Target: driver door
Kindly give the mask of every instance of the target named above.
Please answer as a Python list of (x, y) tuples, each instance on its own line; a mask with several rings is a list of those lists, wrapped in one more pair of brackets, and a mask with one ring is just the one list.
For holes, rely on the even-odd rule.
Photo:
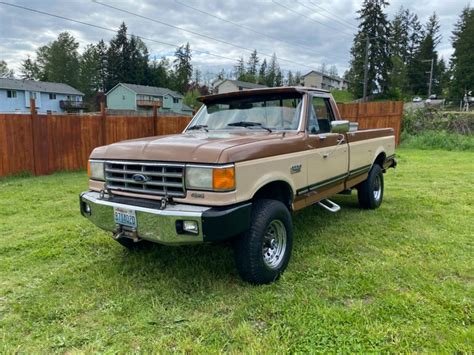
[(310, 150), (307, 162), (308, 167), (307, 172), (308, 187), (306, 201), (307, 204), (313, 203), (330, 196), (344, 189), (344, 181), (347, 176), (348, 168), (348, 145), (343, 134), (335, 133), (331, 133), (331, 123), (335, 118), (331, 103), (329, 98), (318, 96), (310, 96), (311, 102), (308, 123), (307, 121), (308, 143)]

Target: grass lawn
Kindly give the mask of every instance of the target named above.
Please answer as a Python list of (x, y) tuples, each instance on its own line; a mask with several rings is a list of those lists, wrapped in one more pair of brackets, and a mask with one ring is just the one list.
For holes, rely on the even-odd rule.
[(77, 194), (87, 188), (85, 172), (61, 173), (45, 177), (0, 179), (0, 352), (61, 352), (178, 350), (199, 352), (242, 351), (266, 352), (325, 351), (400, 351), (474, 352), (474, 153), (399, 149), (399, 167), (386, 174), (385, 201), (379, 211), (358, 210), (356, 196), (338, 196), (334, 199), (344, 207), (337, 215), (315, 206), (294, 215), (295, 235), (293, 255), (286, 273), (274, 284), (258, 287), (241, 282), (234, 268), (232, 250), (227, 246), (164, 247), (158, 246), (146, 251), (129, 252), (79, 215)]

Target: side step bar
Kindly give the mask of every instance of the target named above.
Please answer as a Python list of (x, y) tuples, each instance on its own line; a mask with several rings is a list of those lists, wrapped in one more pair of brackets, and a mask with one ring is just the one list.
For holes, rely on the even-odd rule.
[(334, 213), (338, 212), (341, 208), (341, 207), (332, 201), (328, 199), (323, 199), (317, 203), (318, 205), (333, 213)]

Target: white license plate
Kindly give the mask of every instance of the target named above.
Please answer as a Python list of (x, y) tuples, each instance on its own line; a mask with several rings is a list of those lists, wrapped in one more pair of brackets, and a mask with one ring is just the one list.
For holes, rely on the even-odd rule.
[(114, 217), (115, 223), (133, 228), (137, 228), (137, 223), (135, 211), (130, 209), (126, 209), (117, 207), (114, 207)]

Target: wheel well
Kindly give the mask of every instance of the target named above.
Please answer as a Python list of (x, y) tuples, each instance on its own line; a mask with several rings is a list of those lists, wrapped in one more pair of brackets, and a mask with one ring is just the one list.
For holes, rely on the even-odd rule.
[(262, 199), (272, 199), (277, 200), (283, 203), (290, 211), (292, 206), (293, 196), (293, 192), (291, 186), (287, 182), (283, 181), (275, 181), (265, 185), (258, 190), (253, 196), (253, 200)]
[(383, 152), (376, 157), (374, 164), (376, 164), (380, 166), (383, 170), (383, 166), (386, 158), (386, 154)]

